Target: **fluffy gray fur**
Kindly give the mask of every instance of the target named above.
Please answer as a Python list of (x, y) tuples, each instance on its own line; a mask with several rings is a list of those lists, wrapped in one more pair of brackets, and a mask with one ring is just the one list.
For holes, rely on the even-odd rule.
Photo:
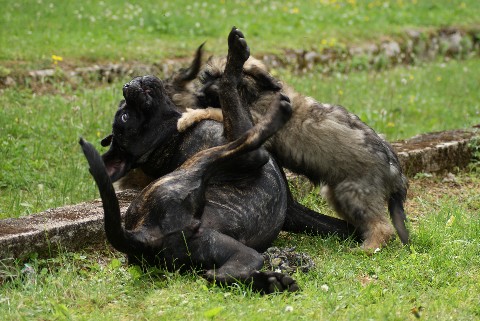
[[(409, 237), (403, 205), (407, 194), (407, 179), (403, 174), (397, 157), (391, 146), (355, 115), (341, 106), (321, 103), (310, 97), (302, 95), (284, 83), (278, 81), (271, 76), (262, 62), (251, 57), (244, 65), (244, 75), (239, 90), (243, 100), (250, 108), (255, 124), (263, 117), (279, 89), (290, 98), (293, 111), (290, 121), (267, 142), (266, 146), (283, 166), (294, 172), (305, 175), (314, 183), (323, 185), (322, 193), (338, 215), (359, 229), (364, 239), (362, 247), (367, 250), (373, 250), (384, 245), (394, 236), (395, 232), (385, 212), (385, 204), (387, 204), (391, 219), (402, 243), (407, 244)], [(199, 107), (217, 107), (216, 87), (225, 67), (225, 58), (210, 58), (201, 70), (199, 79), (190, 84), (190, 89), (174, 96), (177, 106), (184, 109), (195, 104)], [(220, 119), (222, 115), (208, 110), (204, 114), (197, 109), (185, 113), (178, 124), (179, 130), (184, 130), (192, 124), (203, 119)]]

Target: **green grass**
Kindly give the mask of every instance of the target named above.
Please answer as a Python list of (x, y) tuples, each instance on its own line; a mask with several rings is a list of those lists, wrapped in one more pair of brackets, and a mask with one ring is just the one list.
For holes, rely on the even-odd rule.
[[(122, 81), (113, 84), (92, 88), (73, 88), (67, 83), (58, 83), (51, 93), (40, 94), (26, 89), (5, 89), (0, 97), (0, 103), (3, 107), (3, 114), (0, 120), (0, 153), (4, 155), (1, 162), (0, 181), (0, 218), (13, 217), (41, 211), (50, 208), (94, 198), (98, 195), (77, 144), (78, 137), (82, 136), (98, 145), (99, 139), (109, 134), (114, 113), (121, 94)], [(303, 93), (310, 95), (323, 102), (339, 103), (356, 113), (367, 123), (390, 140), (405, 138), (421, 133), (438, 130), (470, 127), (480, 123), (480, 94), (476, 75), (480, 73), (480, 59), (426, 64), (421, 67), (399, 67), (385, 73), (361, 72), (329, 77), (314, 72), (303, 76), (292, 75), (286, 70), (275, 71), (279, 76)]]
[(332, 77), (326, 77), (319, 71), (313, 71), (303, 75), (293, 75), (284, 70), (273, 71), (282, 79), (302, 93), (309, 95), (322, 102), (328, 102), (342, 105), (359, 116), (363, 120), (378, 132), (384, 134), (388, 140), (396, 140), (406, 138), (421, 133), (451, 129), (465, 128), (480, 124), (480, 91), (478, 87), (480, 64), (479, 59), (464, 61), (436, 62), (410, 67), (398, 67), (387, 71), (377, 72), (359, 72), (347, 74), (338, 73)]
[[(480, 320), (480, 222), (478, 218), (480, 175), (477, 163), (471, 172), (458, 173), (456, 183), (443, 183), (440, 178), (420, 177), (411, 181), (407, 210), (411, 220), (412, 246), (404, 248), (396, 241), (372, 257), (349, 251), (356, 244), (308, 236), (282, 234), (275, 244), (281, 246), (295, 246), (315, 257), (316, 268), (310, 272), (294, 274), (302, 288), (301, 293), (263, 296), (253, 293), (244, 285), (227, 289), (209, 285), (196, 271), (182, 275), (153, 269), (146, 273), (125, 265), (123, 256), (110, 250), (67, 253), (48, 259), (32, 258), (26, 262), (0, 261), (0, 320), (148, 320), (152, 319), (333, 320), (416, 320), (412, 309), (420, 310), (424, 320)], [(206, 39), (209, 52), (225, 54), (226, 36), (232, 24), (244, 31), (254, 55), (260, 53), (281, 53), (282, 49), (320, 50), (326, 46), (360, 43), (398, 36), (408, 29), (427, 29), (446, 26), (471, 27), (480, 24), (478, 0), (384, 0), (256, 1), (251, 6), (242, 1), (144, 1), (138, 4), (110, 0), (74, 2), (68, 1), (0, 1), (0, 77), (33, 69), (56, 67), (62, 69), (101, 62), (157, 62), (177, 56), (190, 56), (195, 48)], [(0, 125), (0, 218), (16, 217), (99, 197), (77, 143), (81, 135), (99, 147), (99, 139), (108, 134), (125, 79), (110, 84), (68, 83), (55, 78), (46, 85), (23, 86), (0, 89), (1, 112)], [(325, 76), (321, 67), (301, 76), (284, 69), (272, 70), (275, 74), (302, 92), (324, 102), (341, 104), (357, 114), (374, 129), (393, 140), (431, 131), (467, 127), (480, 123), (479, 58), (459, 61), (421, 63), (413, 67), (403, 66), (380, 72), (365, 71)], [(294, 193), (305, 205), (324, 213), (332, 213), (314, 190), (296, 184)], [(355, 69), (359, 61), (339, 61), (335, 71)]]
[[(294, 295), (285, 294), (262, 296), (251, 292), (246, 285), (228, 289), (210, 286), (198, 273), (190, 272), (183, 275), (153, 270), (143, 273), (134, 267), (127, 267), (122, 256), (111, 251), (99, 252), (65, 253), (56, 258), (47, 260), (33, 259), (10, 270), (2, 269), (11, 276), (0, 288), (0, 316), (6, 320), (84, 319), (97, 320), (137, 319), (141, 320), (160, 319), (171, 320), (180, 319), (205, 320), (209, 319), (278, 320), (416, 320), (410, 309), (420, 309), (424, 320), (472, 320), (480, 318), (480, 221), (477, 214), (480, 173), (457, 174), (457, 185), (449, 187), (436, 178), (421, 178), (412, 180), (412, 194), (407, 205), (411, 219), (412, 246), (403, 248), (398, 241), (370, 257), (350, 250), (352, 244), (332, 238), (325, 239), (299, 235), (283, 234), (275, 244), (282, 246), (296, 246), (297, 250), (309, 253), (315, 260), (316, 268), (308, 273), (295, 273), (303, 291)], [(425, 193), (424, 186), (430, 186), (435, 194)], [(451, 191), (461, 194), (452, 199)], [(320, 208), (324, 205), (314, 196)], [(304, 198), (313, 199), (311, 193)]]
[(0, 153), (2, 154), (0, 178), (0, 197), (2, 204), (0, 208), (0, 218), (15, 216), (37, 212), (44, 209), (94, 198), (98, 195), (93, 185), (77, 143), (78, 139), (81, 135), (89, 136), (89, 139), (98, 141), (111, 132), (111, 124), (118, 100), (121, 95), (121, 85), (99, 89), (73, 90), (66, 84), (58, 84), (58, 92), (54, 94), (37, 94), (25, 89), (20, 90), (12, 89), (5, 90), (0, 97), (0, 103), (3, 107), (2, 118), (0, 122)]
[(275, 1), (259, 0), (249, 4), (244, 1), (192, 1), (188, 0), (125, 2), (111, 0), (97, 1), (86, 0), (81, 2), (32, 0), (28, 1), (11, 1), (1, 0), (2, 12), (0, 16), (0, 63), (14, 69), (51, 67), (53, 54), (64, 58), (62, 64), (73, 65), (102, 61), (140, 60), (150, 62), (157, 62), (166, 57), (189, 55), (201, 42), (208, 41), (209, 50), (222, 53), (226, 52), (225, 39), (230, 27), (234, 24), (246, 33), (254, 53), (277, 51), (283, 48), (318, 49), (330, 44), (361, 42), (387, 35), (399, 34), (409, 28), (426, 29), (447, 26), (468, 26), (479, 24), (480, 1), (474, 0), (384, 0), (358, 1), (348, 0), (298, 1)]
[[(67, 83), (56, 83), (51, 91), (43, 94), (24, 89), (5, 89), (0, 97), (0, 103), (3, 107), (3, 114), (0, 120), (0, 154), (4, 155), (1, 162), (0, 181), (0, 218), (14, 217), (37, 212), (50, 208), (94, 198), (98, 195), (77, 144), (78, 137), (82, 136), (98, 145), (99, 140), (109, 134), (114, 113), (121, 96), (122, 81), (94, 88), (80, 86), (73, 88)], [(470, 127), (480, 123), (480, 94), (476, 75), (480, 73), (480, 59), (425, 64), (420, 67), (399, 67), (387, 72), (361, 72), (329, 77), (314, 72), (301, 76), (293, 75), (284, 69), (273, 72), (303, 93), (310, 95), (323, 102), (339, 103), (356, 113), (367, 123), (390, 140), (405, 138), (421, 133), (438, 130)]]

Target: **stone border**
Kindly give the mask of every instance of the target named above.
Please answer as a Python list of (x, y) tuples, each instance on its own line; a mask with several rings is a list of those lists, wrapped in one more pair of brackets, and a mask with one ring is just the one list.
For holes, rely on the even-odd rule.
[(403, 171), (408, 176), (413, 176), (418, 173), (424, 172), (429, 173), (451, 171), (457, 168), (464, 168), (469, 164), (472, 158), (472, 152), (470, 144), (473, 140), (479, 138), (479, 131), (475, 129), (473, 130), (456, 130), (430, 133), (416, 136), (409, 139), (392, 143), (392, 145), (396, 151), (402, 166)]
[[(383, 37), (374, 42), (352, 45), (337, 43), (329, 45), (321, 46), (315, 50), (297, 49), (284, 49), (282, 54), (265, 54), (255, 57), (262, 60), (271, 68), (291, 68), (298, 72), (306, 72), (320, 65), (322, 73), (341, 72), (348, 72), (358, 70), (379, 70), (402, 64), (413, 64), (419, 61), (433, 60), (437, 57), (444, 57), (448, 59), (461, 59), (480, 54), (480, 25), (463, 28), (456, 28), (452, 27), (429, 30), (407, 30), (397, 35)], [(79, 79), (91, 83), (105, 82), (109, 83), (122, 78), (145, 74), (154, 74), (164, 78), (185, 65), (190, 63), (191, 57), (185, 57), (180, 59), (166, 59), (161, 63), (148, 64), (142, 63), (130, 63), (97, 65), (69, 69), (60, 65), (53, 69), (35, 70), (24, 74), (12, 75), (10, 70), (4, 71), (0, 78), (0, 88), (27, 84), (31, 86), (37, 84), (46, 84), (58, 81), (69, 81), (75, 84)]]
[[(0, 220), (0, 260), (15, 258), (22, 260), (27, 258), (32, 253), (36, 253), (41, 257), (52, 257), (60, 250), (73, 251), (89, 247), (97, 247), (105, 243), (105, 235), (103, 227), (103, 209), (101, 199), (74, 205), (51, 209), (35, 214), (18, 218)], [(117, 193), (122, 214), (124, 214), (130, 203), (137, 194), (128, 190)]]
[[(22, 260), (27, 258), (32, 253), (36, 253), (41, 257), (47, 257), (55, 255), (60, 249), (66, 251), (74, 251), (89, 247), (97, 247), (105, 244), (105, 236), (103, 226), (103, 209), (100, 199), (80, 204), (51, 209), (44, 212), (19, 218), (0, 220), (0, 261), (6, 264), (13, 258)], [(410, 176), (420, 172), (435, 172), (446, 171), (467, 166), (472, 156), (471, 141), (480, 139), (480, 135), (477, 129), (470, 130), (456, 130), (419, 135), (407, 140), (396, 142), (392, 144), (397, 151), (404, 170)], [(124, 191), (117, 193), (123, 215), (136, 194), (131, 191)], [(299, 177), (296, 183), (302, 184), (308, 181)]]

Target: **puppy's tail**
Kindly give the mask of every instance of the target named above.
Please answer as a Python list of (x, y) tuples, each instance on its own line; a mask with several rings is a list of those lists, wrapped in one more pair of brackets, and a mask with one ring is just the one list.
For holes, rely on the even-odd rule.
[(398, 234), (401, 241), (404, 245), (409, 243), (409, 233), (406, 227), (407, 216), (406, 218), (403, 204), (404, 204), (406, 197), (406, 190), (402, 189), (403, 190), (392, 193), (388, 201), (388, 208), (392, 222)]
[(106, 170), (105, 166), (101, 157), (97, 150), (89, 143), (82, 138), (80, 138), (79, 143), (88, 162), (90, 167), (89, 170), (96, 183), (100, 193), (104, 210), (104, 223), (107, 240), (111, 243), (114, 248), (123, 253), (142, 253), (140, 252), (135, 252), (143, 249), (143, 244), (134, 233), (124, 229), (121, 224), (121, 217), (119, 203), (114, 188)]
[(189, 82), (195, 79), (199, 73), (202, 65), (203, 49), (205, 42), (198, 47), (196, 51), (195, 56), (188, 68), (182, 69), (180, 71), (173, 79), (173, 83), (180, 88), (183, 88)]

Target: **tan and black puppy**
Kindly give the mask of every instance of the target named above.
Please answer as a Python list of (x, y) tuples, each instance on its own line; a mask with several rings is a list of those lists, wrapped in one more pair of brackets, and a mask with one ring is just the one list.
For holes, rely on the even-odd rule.
[[(407, 181), (402, 172), (397, 156), (390, 145), (357, 117), (341, 106), (320, 103), (312, 98), (300, 94), (285, 84), (274, 79), (267, 71), (264, 64), (251, 57), (244, 65), (243, 76), (238, 89), (242, 102), (250, 108), (254, 122), (260, 121), (266, 113), (271, 102), (279, 91), (289, 97), (293, 110), (292, 119), (265, 144), (267, 148), (281, 165), (297, 173), (305, 175), (314, 183), (324, 185), (322, 191), (331, 205), (341, 217), (356, 227), (363, 237), (362, 247), (368, 250), (376, 249), (386, 244), (395, 233), (392, 225), (385, 214), (385, 204), (387, 203), (392, 222), (403, 244), (408, 243), (408, 232), (405, 225), (406, 218), (403, 206), (407, 191)], [(185, 130), (193, 123), (206, 118), (221, 120), (221, 111), (213, 108), (218, 106), (218, 80), (223, 76), (226, 59), (213, 57), (209, 59), (200, 72), (199, 79), (195, 84), (196, 92), (182, 93), (183, 101), (197, 101), (198, 107), (206, 109), (187, 110), (177, 124), (179, 131)], [(182, 100), (177, 99), (177, 104), (182, 104)]]

